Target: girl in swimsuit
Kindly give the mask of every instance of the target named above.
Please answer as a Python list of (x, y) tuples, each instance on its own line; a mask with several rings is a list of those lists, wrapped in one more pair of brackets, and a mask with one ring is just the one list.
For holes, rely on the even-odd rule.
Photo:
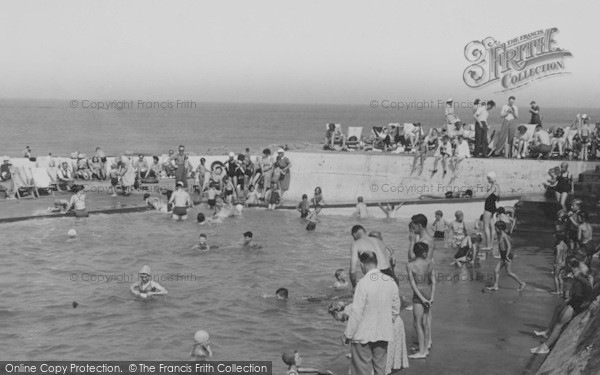
[(557, 177), (557, 182), (555, 188), (555, 194), (557, 202), (559, 202), (562, 208), (566, 210), (566, 202), (568, 195), (571, 191), (572, 183), (572, 175), (569, 173), (568, 168), (569, 166), (567, 162), (562, 162), (560, 166), (560, 171)]
[(434, 264), (433, 260), (427, 260), (427, 254), (430, 247), (425, 243), (421, 242), (417, 242), (414, 246), (415, 259), (407, 264), (407, 270), (411, 287), (413, 291), (413, 313), (419, 344), (419, 351), (409, 356), (409, 358), (416, 359), (422, 359), (427, 357), (431, 346), (430, 333), (431, 329), (429, 317), (434, 296), (435, 291)]
[(485, 246), (484, 250), (491, 250), (493, 246), (493, 231), (494, 233), (492, 217), (496, 210), (496, 203), (499, 199), (500, 194), (500, 190), (499, 186), (496, 181), (496, 175), (493, 171), (487, 174), (487, 180), (489, 184), (488, 189), (484, 197), (485, 197), (484, 211), (483, 218), (485, 242), (486, 248)]
[(498, 221), (495, 225), (499, 244), (499, 250), (501, 258), (498, 262), (495, 269), (495, 284), (491, 287), (487, 287), (488, 290), (495, 291), (499, 290), (498, 284), (499, 280), (499, 272), (502, 268), (506, 268), (507, 274), (516, 281), (520, 285), (517, 289), (519, 292), (523, 290), (526, 284), (520, 280), (518, 276), (512, 272), (511, 265), (513, 257), (510, 240), (506, 232), (507, 228), (504, 222)]
[(314, 195), (311, 201), (315, 208), (318, 206), (323, 206), (326, 204), (323, 198), (323, 195), (322, 190), (320, 187), (316, 187), (314, 193)]

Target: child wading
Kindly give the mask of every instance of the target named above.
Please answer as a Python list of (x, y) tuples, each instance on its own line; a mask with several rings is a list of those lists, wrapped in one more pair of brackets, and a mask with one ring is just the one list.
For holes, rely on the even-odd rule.
[(486, 289), (496, 292), (499, 288), (498, 286), (499, 278), (499, 272), (502, 268), (506, 268), (507, 274), (519, 284), (517, 291), (522, 291), (525, 287), (526, 283), (522, 282), (517, 275), (512, 272), (511, 268), (512, 258), (513, 260), (512, 248), (509, 237), (505, 230), (507, 230), (506, 223), (500, 221), (495, 223), (495, 227), (497, 234), (500, 257), (495, 269), (495, 282), (493, 286)]

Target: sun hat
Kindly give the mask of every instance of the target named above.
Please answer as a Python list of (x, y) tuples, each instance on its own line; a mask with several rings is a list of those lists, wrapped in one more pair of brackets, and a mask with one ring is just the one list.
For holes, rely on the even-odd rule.
[(177, 186), (182, 186), (183, 188), (184, 184), (182, 181), (178, 181), (176, 185)]
[(446, 101), (446, 103), (451, 102), (453, 102), (453, 99), (452, 98), (448, 98)]
[(282, 148), (279, 148), (277, 152), (278, 153), (283, 153), (286, 151)]
[(488, 178), (493, 180), (495, 181), (497, 177), (496, 173), (494, 172), (489, 172), (487, 175)]
[(235, 157), (235, 153), (233, 152), (229, 152), (229, 157)]

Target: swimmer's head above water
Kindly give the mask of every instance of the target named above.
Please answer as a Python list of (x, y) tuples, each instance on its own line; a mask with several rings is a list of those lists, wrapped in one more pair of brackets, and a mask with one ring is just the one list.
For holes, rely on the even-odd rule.
[(201, 244), (206, 243), (207, 239), (207, 238), (206, 234), (202, 233), (199, 236), (199, 243)]
[(253, 238), (253, 233), (250, 231), (248, 231), (243, 234), (245, 240), (248, 240)]
[(290, 351), (282, 354), (282, 360), (286, 365), (291, 366), (298, 366), (302, 363), (302, 359), (297, 351)]
[(198, 358), (196, 359), (201, 359), (207, 357), (212, 357), (212, 352), (210, 346), (210, 336), (206, 331), (200, 330), (194, 334), (194, 342), (195, 340), (194, 348), (192, 352), (192, 356)]
[(198, 213), (197, 218), (197, 222), (201, 224), (204, 224), (206, 222), (206, 218), (204, 214), (202, 213)]
[(275, 295), (276, 299), (287, 299), (289, 295), (288, 289), (284, 288), (279, 288), (278, 290), (277, 288)]

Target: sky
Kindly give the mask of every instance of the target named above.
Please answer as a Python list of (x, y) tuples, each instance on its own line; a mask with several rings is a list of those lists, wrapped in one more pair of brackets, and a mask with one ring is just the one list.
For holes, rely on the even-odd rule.
[[(564, 1), (410, 1), (263, 1), (153, 1), (149, 0), (107, 1), (21, 1), (3, 1), (0, 16), (0, 43), (2, 47), (0, 97), (7, 98), (138, 100), (190, 100), (212, 102), (254, 102), (348, 104), (368, 104), (371, 100), (426, 101), (452, 97), (459, 101), (479, 97), (504, 102), (510, 94), (527, 103), (534, 98), (541, 106), (600, 107), (600, 78), (597, 24), (600, 2), (589, 0), (568, 3)], [(476, 89), (466, 87), (462, 73), (469, 64), (464, 55), (464, 48), (469, 42), (491, 36), (502, 42), (538, 30), (552, 27), (560, 29), (555, 38), (557, 46), (570, 51), (574, 56), (565, 60), (566, 70), (571, 74), (541, 80), (510, 93), (500, 93), (499, 83)]]

